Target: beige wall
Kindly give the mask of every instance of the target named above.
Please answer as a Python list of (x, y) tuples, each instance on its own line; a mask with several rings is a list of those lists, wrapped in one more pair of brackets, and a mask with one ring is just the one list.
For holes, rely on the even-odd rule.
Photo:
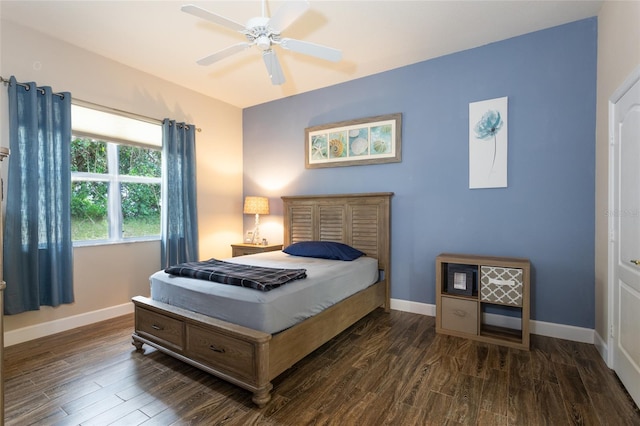
[[(231, 256), (230, 244), (242, 240), (242, 110), (113, 61), (6, 21), (0, 21), (0, 73), (5, 79), (14, 74), (19, 81), (34, 81), (39, 84), (51, 86), (54, 91), (70, 91), (74, 98), (158, 119), (166, 117), (195, 124), (203, 130), (196, 135), (198, 194), (198, 208), (201, 258)], [(76, 300), (73, 304), (5, 317), (5, 331), (9, 332), (48, 322), (81, 321), (90, 313), (128, 304), (133, 295), (149, 293), (148, 276), (159, 268), (159, 241), (153, 242), (107, 245), (95, 247), (78, 247), (74, 249), (74, 280)], [(8, 146), (6, 87), (0, 87), (0, 146)]]
[(608, 316), (608, 274), (607, 270), (608, 256), (608, 219), (606, 214), (608, 207), (608, 99), (635, 68), (640, 65), (640, 1), (605, 1), (598, 16), (598, 50), (597, 95), (596, 154), (596, 191), (595, 272), (596, 332), (606, 345), (609, 325)]

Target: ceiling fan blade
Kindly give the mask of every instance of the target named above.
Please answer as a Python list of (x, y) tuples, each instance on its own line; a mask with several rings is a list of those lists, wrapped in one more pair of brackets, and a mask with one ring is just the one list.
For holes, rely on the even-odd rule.
[(285, 82), (285, 78), (280, 64), (275, 52), (270, 49), (263, 52), (263, 58), (268, 72), (273, 85), (280, 85)]
[(191, 4), (181, 6), (181, 11), (191, 14), (195, 16), (217, 24), (225, 27), (232, 30), (241, 32), (245, 31), (245, 26), (237, 22), (227, 18), (220, 15), (215, 14), (192, 4)]
[(309, 42), (293, 39), (285, 38), (281, 40), (281, 47), (300, 53), (310, 55), (322, 59), (335, 62), (341, 61), (342, 53), (340, 50), (332, 48)]
[(247, 42), (243, 42), (234, 45), (202, 58), (196, 62), (200, 65), (209, 65), (241, 51), (251, 46), (251, 44)]
[(303, 14), (311, 6), (307, 0), (290, 0), (278, 9), (269, 21), (269, 26), (274, 32), (279, 34), (283, 31)]

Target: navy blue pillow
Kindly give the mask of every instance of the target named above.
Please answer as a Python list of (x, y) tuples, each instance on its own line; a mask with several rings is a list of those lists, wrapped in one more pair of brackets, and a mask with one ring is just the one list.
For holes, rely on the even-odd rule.
[(287, 247), (283, 250), (285, 253), (296, 256), (320, 258), (337, 260), (352, 261), (366, 254), (348, 245), (339, 242), (321, 241), (306, 241), (292, 244)]

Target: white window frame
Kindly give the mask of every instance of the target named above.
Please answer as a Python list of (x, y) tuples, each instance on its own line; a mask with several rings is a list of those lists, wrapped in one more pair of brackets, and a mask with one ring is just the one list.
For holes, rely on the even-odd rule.
[[(73, 246), (86, 246), (161, 240), (161, 234), (149, 236), (139, 236), (127, 238), (122, 238), (122, 228), (123, 222), (120, 183), (160, 184), (160, 193), (163, 194), (162, 177), (149, 177), (125, 175), (119, 175), (118, 152), (118, 147), (124, 145), (142, 148), (162, 150), (162, 131), (159, 123), (151, 123), (132, 118), (133, 114), (125, 114), (115, 113), (91, 106), (72, 104), (72, 139), (70, 143), (77, 137), (87, 138), (106, 143), (107, 153), (107, 173), (71, 172), (71, 182), (90, 181), (108, 183), (108, 238), (92, 240), (73, 240)], [(96, 133), (90, 130), (95, 124)], [(109, 122), (109, 126), (104, 125), (105, 121)], [(74, 123), (74, 112), (76, 119)]]

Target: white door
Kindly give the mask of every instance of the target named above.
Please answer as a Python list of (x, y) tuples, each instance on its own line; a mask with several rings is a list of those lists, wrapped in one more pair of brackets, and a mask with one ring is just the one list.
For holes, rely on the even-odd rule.
[(610, 297), (610, 318), (612, 326), (610, 342), (611, 354), (611, 365), (636, 403), (640, 406), (640, 66), (611, 98), (609, 123), (610, 133), (610, 199), (609, 222), (611, 239), (610, 256)]

